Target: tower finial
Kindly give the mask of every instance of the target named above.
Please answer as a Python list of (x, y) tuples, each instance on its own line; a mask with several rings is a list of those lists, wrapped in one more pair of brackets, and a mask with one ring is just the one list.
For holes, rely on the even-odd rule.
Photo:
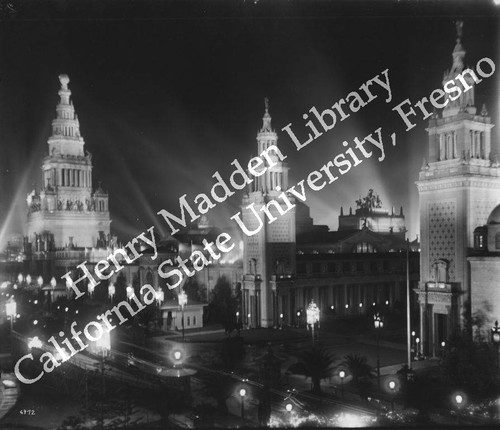
[(263, 118), (263, 125), (261, 130), (259, 131), (264, 132), (272, 132), (271, 123), (271, 117), (269, 113), (269, 98), (265, 96), (264, 100), (265, 108), (265, 112)]
[(455, 22), (456, 26), (457, 36), (458, 39), (461, 39), (463, 36), (463, 21), (459, 20)]
[(61, 84), (61, 88), (64, 90), (67, 90), (68, 88), (68, 84), (70, 81), (69, 76), (65, 74), (61, 74), (60, 76), (59, 74), (59, 79)]

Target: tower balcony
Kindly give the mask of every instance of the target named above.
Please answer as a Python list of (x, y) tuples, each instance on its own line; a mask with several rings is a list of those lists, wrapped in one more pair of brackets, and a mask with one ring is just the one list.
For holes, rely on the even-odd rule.
[(451, 283), (440, 282), (430, 281), (432, 282), (427, 282), (424, 284), (426, 287), (427, 291), (431, 292), (445, 292), (449, 293), (456, 292), (460, 290), (459, 285), (460, 284), (455, 282)]

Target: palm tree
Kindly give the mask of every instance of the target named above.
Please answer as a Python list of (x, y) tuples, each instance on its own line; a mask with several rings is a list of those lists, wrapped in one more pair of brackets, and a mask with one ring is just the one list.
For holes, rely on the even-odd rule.
[(371, 384), (370, 379), (374, 376), (374, 372), (372, 367), (368, 363), (367, 357), (351, 353), (344, 356), (344, 360), (341, 364), (346, 367), (351, 375), (353, 379), (353, 383), (356, 387), (361, 398), (365, 398), (369, 392)]
[(334, 362), (336, 361), (336, 357), (332, 355), (325, 349), (321, 347), (313, 347), (313, 349), (306, 351), (302, 353), (300, 364), (296, 367), (301, 370), (299, 372), (307, 377), (310, 377), (313, 385), (313, 392), (317, 394), (321, 394), (321, 379), (331, 378), (334, 368)]

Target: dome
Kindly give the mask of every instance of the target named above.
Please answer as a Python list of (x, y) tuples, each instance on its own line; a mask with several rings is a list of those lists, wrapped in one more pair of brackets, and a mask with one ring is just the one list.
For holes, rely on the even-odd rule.
[(500, 224), (500, 205), (497, 205), (490, 214), (487, 221), (487, 224)]

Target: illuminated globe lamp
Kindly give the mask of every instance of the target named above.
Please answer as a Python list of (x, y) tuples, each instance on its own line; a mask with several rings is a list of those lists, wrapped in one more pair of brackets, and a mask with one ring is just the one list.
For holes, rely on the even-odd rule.
[(161, 306), (164, 300), (164, 293), (162, 289), (161, 288), (157, 288), (159, 289), (156, 292), (156, 299), (158, 306)]
[(383, 327), (384, 323), (382, 318), (379, 313), (378, 313), (374, 315), (374, 327), (376, 331), (377, 351), (377, 381), (379, 391), (380, 389), (380, 348), (379, 343), (380, 337), (379, 333), (380, 331)]
[(292, 403), (287, 403), (285, 407), (285, 408), (287, 412), (291, 412), (293, 408), (293, 407)]
[(17, 304), (15, 300), (13, 294), (8, 301), (6, 303), (6, 314), (9, 319), (10, 319), (11, 331), (12, 333), (13, 327), (13, 322), (17, 315)]
[(108, 287), (108, 298), (109, 296), (111, 303), (113, 300), (113, 298), (116, 292), (116, 288), (114, 284), (113, 283), (109, 283), (111, 284)]
[(312, 299), (306, 311), (307, 323), (307, 328), (311, 327), (312, 337), (312, 342), (314, 346), (314, 332), (315, 324), (318, 323), (318, 327), (319, 329), (320, 312), (319, 308), (317, 306), (314, 302)]
[(342, 371), (339, 371), (339, 376), (341, 380), (341, 390), (342, 398), (344, 401), (344, 379), (346, 376), (346, 372), (344, 370), (340, 370)]
[(134, 289), (130, 283), (126, 288), (126, 293), (128, 301), (129, 300), (135, 295), (134, 290)]
[(187, 295), (184, 290), (181, 290), (181, 291), (178, 296), (178, 303), (181, 308), (181, 312), (182, 334), (182, 339), (184, 343), (184, 308), (187, 304), (188, 303), (188, 299)]
[(390, 380), (388, 384), (388, 386), (391, 392), (391, 409), (393, 413), (394, 411), (394, 399), (396, 391), (397, 385), (396, 381), (394, 380)]
[(452, 396), (452, 402), (454, 405), (456, 409), (457, 417), (457, 424), (460, 424), (460, 420), (461, 410), (466, 404), (467, 403), (465, 394), (462, 392), (455, 392)]
[(239, 391), (239, 394), (241, 398), (241, 418), (244, 419), (244, 399), (246, 395), (246, 390), (245, 388), (241, 388)]

